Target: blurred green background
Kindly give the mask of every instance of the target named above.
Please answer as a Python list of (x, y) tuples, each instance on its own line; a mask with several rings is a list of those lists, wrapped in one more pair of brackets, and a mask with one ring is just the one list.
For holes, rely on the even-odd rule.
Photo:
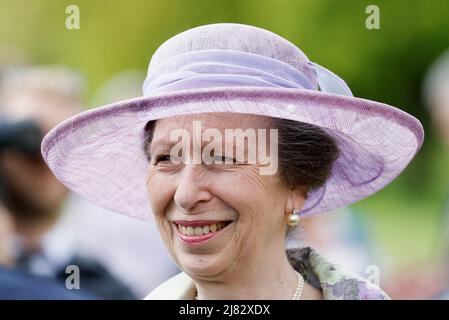
[[(249, 24), (268, 29), (288, 39), (302, 49), (311, 60), (327, 67), (345, 79), (356, 96), (377, 100), (399, 107), (420, 119), (426, 130), (426, 141), (420, 153), (409, 167), (397, 180), (377, 194), (355, 205), (359, 212), (372, 220), (373, 235), (384, 252), (392, 258), (397, 266), (437, 258), (441, 248), (440, 234), (442, 209), (449, 193), (449, 155), (432, 129), (428, 113), (421, 96), (422, 81), (428, 67), (437, 56), (449, 47), (449, 0), (427, 1), (347, 1), (325, 0), (304, 1), (294, 0), (253, 0), (201, 1), (175, 0), (161, 1), (127, 0), (81, 0), (65, 1), (43, 0), (0, 0), (0, 64), (19, 63), (64, 64), (81, 71), (88, 80), (87, 105), (92, 107), (94, 94), (108, 78), (125, 69), (146, 69), (153, 52), (164, 41), (177, 33), (198, 25), (221, 22), (235, 22)], [(72, 3), (80, 8), (81, 27), (78, 31), (65, 29), (66, 7)], [(380, 30), (368, 30), (365, 26), (365, 7), (375, 3), (380, 9)]]

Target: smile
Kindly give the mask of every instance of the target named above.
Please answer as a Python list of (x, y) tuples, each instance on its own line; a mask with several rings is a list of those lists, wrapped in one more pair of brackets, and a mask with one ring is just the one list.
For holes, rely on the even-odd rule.
[(232, 221), (174, 221), (175, 228), (177, 229), (177, 233), (180, 239), (184, 242), (188, 244), (195, 244), (202, 243), (214, 237), (222, 232)]

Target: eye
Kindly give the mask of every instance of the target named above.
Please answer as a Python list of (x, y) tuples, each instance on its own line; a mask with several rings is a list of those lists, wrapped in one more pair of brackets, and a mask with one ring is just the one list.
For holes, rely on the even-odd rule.
[(236, 159), (229, 157), (228, 157), (221, 155), (214, 155), (213, 159), (213, 163), (216, 164), (237, 164), (237, 163)]
[(156, 156), (153, 160), (153, 164), (156, 165), (164, 164), (168, 164), (172, 163), (170, 155), (158, 155), (160, 156)]

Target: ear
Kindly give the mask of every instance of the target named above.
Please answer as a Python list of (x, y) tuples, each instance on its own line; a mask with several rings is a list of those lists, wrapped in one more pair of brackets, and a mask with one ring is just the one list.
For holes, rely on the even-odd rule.
[(294, 190), (290, 190), (286, 204), (285, 213), (287, 215), (289, 214), (295, 209), (301, 210), (303, 208), (305, 201), (306, 198), (303, 190), (296, 189)]

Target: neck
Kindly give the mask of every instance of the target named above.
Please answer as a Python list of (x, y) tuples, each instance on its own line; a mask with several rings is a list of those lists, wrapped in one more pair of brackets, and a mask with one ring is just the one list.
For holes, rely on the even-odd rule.
[(207, 280), (195, 280), (199, 299), (214, 300), (260, 300), (291, 299), (296, 289), (298, 281), (297, 275), (287, 258), (283, 245), (281, 249), (260, 255), (260, 259), (253, 260), (252, 263), (244, 263), (223, 275), (220, 280), (209, 281)]

